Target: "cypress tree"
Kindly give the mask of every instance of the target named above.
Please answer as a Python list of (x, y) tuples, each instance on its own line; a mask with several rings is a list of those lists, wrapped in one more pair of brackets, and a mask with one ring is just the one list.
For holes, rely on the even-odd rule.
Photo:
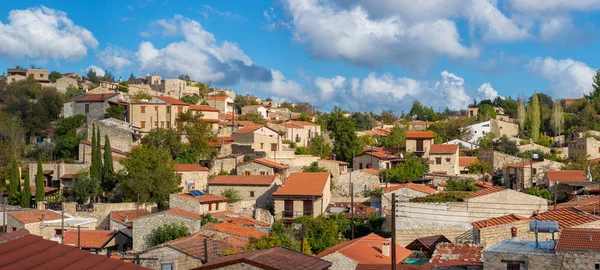
[(19, 188), (20, 184), (19, 167), (17, 162), (15, 158), (13, 160), (10, 172), (9, 185), (9, 189), (8, 198), (9, 204), (14, 205), (18, 205), (20, 201), (20, 192)]
[(92, 140), (91, 159), (90, 164), (91, 162), (90, 169), (90, 177), (93, 179), (96, 171), (97, 162), (96, 159), (96, 137), (95, 124), (93, 127), (92, 136)]
[(105, 146), (104, 157), (103, 155), (104, 160), (102, 176), (102, 187), (105, 191), (109, 191), (113, 189), (114, 188), (113, 183), (113, 171), (112, 152), (109, 150), (111, 149), (109, 136), (108, 138), (107, 134), (105, 137), (105, 141), (104, 148)]
[(99, 128), (95, 131), (97, 132), (96, 137), (96, 158), (95, 156), (96, 164), (96, 169), (95, 176), (97, 181), (101, 181), (102, 179), (102, 160), (101, 141), (100, 130)]
[(41, 156), (38, 156), (38, 160), (36, 178), (35, 176), (36, 196), (36, 202), (38, 202), (43, 201), (45, 196), (44, 185), (44, 180), (42, 163)]
[(31, 198), (31, 189), (30, 185), (29, 172), (27, 171), (24, 175), (24, 182), (23, 186), (24, 186), (23, 190), (21, 193), (21, 201), (20, 203), (22, 208), (30, 208)]
[(541, 122), (540, 107), (539, 100), (536, 92), (534, 92), (534, 94), (532, 98), (531, 107), (531, 115), (530, 113), (531, 121), (531, 136), (534, 141), (539, 140)]

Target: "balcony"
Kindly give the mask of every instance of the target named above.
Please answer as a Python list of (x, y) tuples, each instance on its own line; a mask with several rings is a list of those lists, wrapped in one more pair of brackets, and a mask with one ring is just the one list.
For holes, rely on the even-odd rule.
[(283, 211), (281, 212), (276, 214), (275, 216), (276, 220), (278, 220), (291, 221), (299, 217), (304, 216), (313, 216), (314, 213), (311, 211)]

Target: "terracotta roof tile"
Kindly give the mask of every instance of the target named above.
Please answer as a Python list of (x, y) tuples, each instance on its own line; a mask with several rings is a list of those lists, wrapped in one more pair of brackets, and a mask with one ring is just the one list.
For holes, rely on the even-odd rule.
[[(46, 196), (54, 194), (57, 192), (58, 192), (58, 188), (52, 187), (44, 187), (44, 193)], [(30, 189), (32, 197), (35, 197), (36, 191), (36, 187), (34, 186), (30, 186)]]
[(474, 184), (479, 187), (482, 188), (489, 188), (493, 187), (493, 183), (485, 181), (485, 182), (482, 180), (477, 180), (473, 182), (475, 183)]
[(228, 99), (230, 97), (228, 96), (222, 96), (212, 95), (208, 97), (207, 100), (213, 100), (224, 101)]
[(503, 191), (504, 191), (504, 188), (497, 186), (495, 186), (493, 187), (481, 189), (477, 191), (473, 192), (467, 197), (464, 199), (468, 199), (482, 196), (498, 192)]
[(446, 145), (440, 144), (432, 144), (430, 150), (430, 154), (438, 154), (436, 153), (445, 154), (453, 154), (458, 153), (458, 148), (459, 148), (457, 144), (450, 144)]
[(255, 266), (259, 266), (259, 268), (266, 269), (295, 270), (303, 270), (307, 269), (316, 270), (323, 270), (331, 268), (332, 263), (321, 259), (314, 256), (308, 255), (282, 247), (274, 247), (274, 248), (259, 250), (236, 254), (219, 258), (197, 268), (202, 270), (211, 269), (221, 269), (221, 267), (234, 264), (244, 263)]
[(591, 196), (593, 197), (585, 198), (586, 199), (573, 200), (563, 203), (557, 205), (558, 208), (571, 207), (573, 207), (582, 211), (593, 214), (597, 214), (600, 213), (600, 196)]
[(238, 164), (238, 167), (244, 165), (252, 163), (256, 163), (269, 167), (277, 169), (288, 169), (289, 167), (263, 158), (258, 158), (260, 159), (256, 159), (241, 163)]
[(209, 259), (213, 259), (218, 257), (222, 257), (223, 251), (232, 249), (234, 246), (223, 239), (216, 239), (212, 237), (205, 235), (201, 233), (195, 233), (191, 235), (186, 237), (176, 239), (159, 245), (151, 248), (151, 250), (163, 247), (170, 247), (179, 251), (185, 254), (196, 258), (205, 261), (206, 259), (204, 247), (204, 243), (205, 239), (208, 239), (208, 251)]
[(442, 235), (436, 235), (432, 236), (426, 237), (416, 239), (405, 247), (410, 250), (414, 250), (418, 251), (423, 250), (430, 252), (433, 252), (438, 244), (441, 243), (451, 243), (451, 241), (444, 236)]
[(245, 216), (240, 215), (229, 211), (223, 211), (211, 213), (212, 216), (223, 222), (227, 222), (247, 227), (269, 228), (270, 224), (266, 222), (258, 220)]
[(406, 139), (433, 139), (434, 135), (434, 133), (429, 131), (424, 131), (426, 132), (406, 132)]
[(182, 105), (189, 106), (189, 104), (172, 97), (166, 96), (155, 96), (155, 98), (159, 99), (167, 103), (174, 105)]
[(177, 164), (176, 166), (176, 170), (177, 172), (190, 171), (208, 171), (209, 169), (198, 164)]
[(367, 173), (373, 175), (379, 176), (380, 172), (379, 170), (371, 168), (366, 168), (368, 169), (363, 169), (359, 170), (359, 171)]
[(542, 213), (538, 215), (532, 216), (531, 218), (536, 220), (551, 221), (557, 221), (560, 229), (568, 228), (592, 222), (600, 220), (600, 218), (577, 209), (572, 207), (567, 207)]
[(43, 170), (43, 174), (46, 175), (50, 175), (54, 173), (54, 170)]
[(256, 124), (251, 124), (253, 125), (247, 125), (242, 128), (239, 129), (234, 132), (235, 133), (241, 133), (239, 134), (247, 133), (251, 133), (265, 126)]
[(105, 101), (118, 95), (118, 93), (108, 93), (104, 94), (88, 94), (76, 100), (76, 102), (96, 102)]
[(150, 212), (145, 209), (141, 209), (137, 210), (133, 209), (135, 210), (125, 210), (111, 211), (111, 218), (118, 221), (123, 222), (125, 222), (125, 218), (127, 217), (127, 220), (130, 221), (134, 220), (138, 218), (146, 216), (151, 214)]
[(546, 176), (550, 182), (589, 182), (586, 175), (585, 171), (579, 171), (576, 170), (572, 171), (546, 171)]
[[(42, 215), (44, 215), (44, 220), (47, 221), (53, 220), (57, 220), (62, 218), (61, 214), (55, 212), (50, 210), (29, 210), (25, 211), (19, 211), (7, 212), (7, 214), (20, 221), (26, 224), (31, 223), (42, 222)], [(65, 218), (69, 218), (66, 215)]]
[(198, 111), (206, 111), (215, 112), (219, 112), (219, 110), (213, 107), (206, 105), (190, 105), (189, 108), (189, 110)]
[(596, 252), (600, 251), (600, 229), (580, 228), (566, 228), (561, 231), (560, 237), (556, 246), (557, 250), (588, 251), (592, 251)]
[(227, 222), (220, 223), (215, 223), (207, 225), (202, 228), (212, 230), (240, 237), (251, 239), (259, 239), (264, 236), (268, 236), (268, 233), (249, 228), (235, 224)]
[(237, 185), (248, 186), (246, 185), (253, 186), (269, 186), (277, 179), (278, 175), (218, 175), (208, 182), (208, 185)]
[(178, 208), (170, 208), (170, 209), (160, 212), (159, 212), (155, 214), (167, 213), (179, 216), (195, 219), (201, 219), (201, 215), (188, 211)]
[(476, 162), (477, 161), (477, 157), (459, 157), (459, 166), (465, 166), (465, 167), (470, 165)]
[[(360, 264), (375, 264), (386, 265), (390, 263), (391, 257), (383, 255), (381, 250), (384, 243), (390, 243), (390, 240), (372, 233), (371, 234), (349, 241), (337, 245), (329, 248), (318, 254), (317, 256), (322, 258), (323, 257), (331, 254), (337, 252)], [(403, 261), (411, 255), (411, 251), (399, 245), (396, 245), (396, 260), (399, 262)]]
[(305, 172), (303, 173), (294, 173), (290, 174), (286, 182), (273, 193), (274, 196), (284, 195), (314, 196), (322, 196), (325, 188), (330, 177), (330, 172)]
[(375, 157), (379, 159), (387, 160), (392, 159), (397, 159), (398, 157), (389, 153), (385, 152), (378, 152), (372, 151), (374, 152), (363, 152), (362, 155), (369, 155)]
[(203, 196), (196, 196), (196, 197), (186, 193), (180, 193), (175, 195), (183, 197), (190, 199), (196, 200), (202, 203), (226, 202), (229, 200), (225, 197), (219, 196), (211, 194), (206, 194)]
[(468, 244), (441, 243), (440, 243), (436, 247), (436, 248), (431, 258), (430, 262), (434, 263), (447, 262), (473, 262), (482, 263), (483, 246)]
[(478, 222), (473, 222), (472, 224), (475, 228), (479, 229), (501, 225), (511, 223), (522, 221), (530, 222), (528, 218), (512, 214), (510, 215), (502, 216), (484, 220), (476, 221)]
[(432, 194), (437, 192), (437, 190), (428, 186), (420, 184), (410, 183), (406, 183), (404, 184), (400, 184), (392, 185), (383, 188), (383, 193), (387, 193), (404, 188), (408, 188), (417, 191), (429, 194)]
[(118, 231), (102, 230), (80, 230), (80, 232), (77, 230), (66, 230), (64, 234), (64, 244), (74, 246), (78, 246), (78, 237), (81, 247), (86, 248), (90, 248), (99, 249), (104, 248), (104, 246)]

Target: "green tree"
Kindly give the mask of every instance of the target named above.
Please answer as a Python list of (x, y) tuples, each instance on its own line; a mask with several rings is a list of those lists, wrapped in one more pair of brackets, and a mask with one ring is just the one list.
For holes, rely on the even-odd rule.
[(532, 187), (524, 190), (524, 193), (532, 195), (543, 198), (550, 201), (553, 200), (553, 194), (547, 189), (541, 189), (538, 187)]
[(458, 139), (466, 141), (470, 141), (472, 137), (471, 130), (465, 127), (471, 124), (473, 120), (471, 119), (465, 119), (458, 118), (454, 119), (450, 119), (446, 121), (435, 122), (427, 128), (440, 136), (442, 141), (446, 142), (454, 139)]
[(216, 151), (211, 144), (216, 138), (212, 130), (212, 124), (201, 120), (203, 114), (193, 114), (191, 110), (185, 113), (179, 114), (179, 119), (177, 123), (178, 127), (182, 128), (183, 134), (187, 137), (189, 144), (186, 151), (188, 151), (191, 156), (195, 158), (195, 163), (197, 163), (201, 160), (209, 160), (216, 157)]
[(221, 196), (226, 197), (229, 201), (229, 203), (233, 203), (237, 202), (241, 200), (241, 196), (238, 190), (231, 188), (226, 188), (228, 189), (224, 189), (221, 193)]
[(309, 216), (303, 216), (296, 219), (295, 222), (299, 223), (304, 225), (305, 229), (305, 237), (310, 245), (313, 254), (317, 254), (323, 251), (328, 248), (333, 246), (343, 241), (343, 239), (339, 237), (338, 224), (334, 221), (321, 216), (316, 218)]
[(267, 122), (260, 113), (253, 111), (239, 116), (238, 119), (240, 121), (250, 121), (256, 124), (262, 125), (266, 125), (268, 123)]
[(416, 120), (427, 121), (434, 121), (435, 119), (435, 113), (433, 109), (425, 106), (420, 103), (419, 101), (415, 100), (412, 105), (409, 115), (414, 117)]
[(478, 174), (482, 174), (488, 171), (489, 169), (489, 164), (486, 162), (481, 162), (480, 160), (476, 160), (474, 163), (470, 164), (467, 166), (467, 170), (471, 173)]
[(173, 240), (180, 238), (186, 237), (190, 235), (190, 231), (188, 227), (181, 222), (179, 223), (168, 223), (160, 226), (152, 231), (152, 235), (151, 242), (152, 246), (154, 246)]
[(180, 74), (178, 77), (178, 79), (187, 81), (191, 81), (191, 79), (189, 75), (187, 74)]
[(35, 179), (36, 193), (36, 202), (40, 202), (44, 200), (45, 195), (44, 184), (44, 179), (42, 161), (41, 156), (38, 156), (37, 165), (37, 170)]
[(78, 177), (73, 185), (72, 191), (72, 195), (76, 202), (80, 204), (84, 204), (86, 203), (97, 194), (97, 190), (99, 189), (99, 182), (92, 179), (86, 175), (80, 175)]
[(176, 130), (173, 129), (157, 128), (150, 130), (147, 135), (142, 138), (141, 144), (151, 147), (167, 149), (173, 159), (177, 159), (177, 157), (182, 156), (186, 151), (185, 146), (182, 142), (181, 136)]
[(112, 155), (111, 151), (106, 151), (106, 149), (111, 149), (110, 142), (110, 138), (105, 134), (105, 142), (104, 161), (102, 173), (102, 181), (101, 185), (102, 189), (106, 192), (110, 192), (114, 189), (116, 184), (115, 179), (113, 172), (114, 172), (113, 167)]
[(474, 183), (472, 180), (468, 179), (451, 179), (447, 181), (446, 180), (447, 185), (446, 190), (449, 191), (475, 191), (479, 189)]
[(158, 203), (160, 208), (163, 208), (168, 201), (170, 194), (179, 192), (182, 189), (179, 187), (180, 179), (175, 173), (174, 163), (170, 154), (167, 149), (145, 146), (147, 145), (140, 145), (131, 151), (127, 158), (121, 161), (127, 174), (122, 176), (121, 186), (124, 194), (128, 200), (135, 201), (138, 195), (141, 202), (151, 202)]
[(107, 110), (106, 111), (105, 117), (108, 118), (112, 118), (120, 120), (124, 120), (124, 117), (125, 107), (117, 105), (111, 104)]
[(367, 113), (355, 112), (351, 114), (350, 118), (354, 123), (357, 129), (358, 130), (362, 131), (363, 130), (371, 130), (372, 128), (372, 121), (371, 116)]
[(55, 152), (58, 158), (75, 158), (77, 155), (80, 141), (84, 139), (85, 137), (77, 135), (76, 130), (83, 125), (83, 121), (86, 116), (80, 115), (75, 115), (75, 116), (63, 118), (58, 121), (57, 128), (55, 133), (57, 136), (57, 142), (55, 148)]
[(353, 155), (356, 155), (362, 153), (362, 146), (356, 135), (356, 129), (353, 122), (349, 118), (345, 117), (343, 111), (337, 106), (332, 110), (327, 123), (327, 130), (331, 131), (331, 136), (333, 140), (333, 151), (335, 154), (337, 160), (341, 160), (349, 163), (352, 162)]
[(59, 79), (62, 77), (61, 73), (60, 73), (56, 71), (52, 71), (49, 75), (49, 80), (53, 83), (54, 83)]
[(68, 101), (70, 101), (75, 97), (84, 92), (77, 87), (70, 85), (66, 88), (65, 96), (65, 100)]
[(496, 114), (495, 109), (492, 105), (487, 104), (483, 104), (479, 106), (477, 118), (478, 118), (478, 121), (486, 121), (490, 119), (494, 119), (496, 118)]
[(113, 83), (115, 82), (115, 78), (113, 74), (109, 71), (107, 70), (106, 69), (105, 74), (101, 79), (107, 82), (111, 82)]
[(302, 171), (305, 172), (327, 172), (327, 169), (322, 167), (319, 167), (317, 162), (312, 162), (310, 166), (306, 166), (302, 168)]
[(309, 154), (314, 156), (318, 156), (324, 159), (325, 159), (329, 158), (332, 151), (332, 148), (330, 144), (326, 142), (325, 141), (321, 136), (316, 136), (311, 139), (307, 148), (308, 148), (308, 152)]
[(21, 195), (20, 204), (22, 208), (30, 208), (31, 204), (31, 189), (29, 176), (29, 172), (27, 170), (24, 174), (24, 178), (23, 189), (21, 193)]
[[(497, 140), (493, 142), (493, 149), (497, 151), (505, 153), (511, 155), (516, 155), (519, 153), (519, 149), (515, 141), (511, 140), (505, 135), (504, 135)], [(481, 141), (480, 143), (480, 148), (481, 146)]]
[(397, 148), (399, 153), (401, 148), (405, 146), (405, 134), (407, 129), (404, 125), (400, 125), (396, 124), (391, 128), (389, 136), (381, 138), (379, 142), (380, 146), (391, 147)]
[[(299, 239), (298, 230), (293, 228), (293, 226), (285, 226), (281, 221), (277, 221), (273, 223), (271, 233), (268, 234), (268, 236), (264, 236), (259, 239), (254, 240), (251, 244), (246, 247), (246, 251), (265, 249), (282, 246), (298, 251), (300, 251), (300, 243)], [(305, 239), (303, 247), (302, 252), (309, 254), (311, 253), (311, 249), (308, 243), (308, 239)]]
[(560, 135), (561, 133), (564, 129), (564, 124), (565, 120), (564, 116), (564, 112), (561, 100), (557, 99), (554, 103), (552, 114), (552, 127), (555, 135)]
[(375, 145), (375, 141), (374, 140), (370, 135), (366, 134), (359, 137), (358, 138), (362, 145), (365, 146), (371, 146)]
[(90, 170), (90, 177), (91, 179), (100, 183), (102, 178), (102, 163), (101, 146), (100, 148), (101, 143), (100, 141), (101, 139), (99, 131), (99, 127), (97, 130), (93, 125), (92, 138), (92, 152)]
[(180, 100), (183, 102), (193, 105), (197, 104), (200, 100), (201, 99), (200, 95), (196, 94), (192, 94), (194, 95), (190, 95), (182, 97)]
[[(396, 121), (396, 117), (393, 112), (393, 111), (389, 110), (391, 111), (383, 111), (381, 112), (379, 117), (380, 121), (387, 125), (391, 125), (392, 124)], [(431, 118), (430, 120), (432, 120)]]
[(8, 203), (11, 205), (19, 205), (21, 197), (20, 190), (20, 173), (19, 171), (20, 169), (16, 160), (16, 159), (13, 158), (9, 181)]
[(305, 155), (309, 154), (309, 151), (307, 147), (299, 146), (295, 148), (295, 155)]
[(94, 70), (90, 68), (87, 73), (85, 77), (88, 80), (95, 84), (98, 84), (99, 82), (99, 78)]
[(129, 80), (128, 78), (129, 81), (133, 80), (137, 79), (136, 78), (133, 73), (130, 73)]
[[(201, 83), (198, 83), (194, 84), (194, 86), (199, 88), (199, 93), (198, 93), (202, 99), (206, 99), (207, 95), (208, 97), (208, 93), (209, 89), (208, 86), (203, 83), (199, 82)], [(208, 105), (207, 103), (206, 105)]]
[(529, 114), (531, 126), (530, 127), (530, 134), (532, 139), (536, 140), (539, 138), (540, 132), (540, 120), (541, 122), (540, 113), (540, 106), (537, 93), (533, 93), (535, 94), (532, 97), (532, 101), (530, 105), (530, 109)]
[(403, 183), (412, 181), (418, 179), (422, 178), (429, 170), (429, 165), (427, 160), (416, 156), (411, 155), (410, 153), (406, 153), (405, 156), (406, 161), (395, 166), (389, 169), (385, 169), (380, 172), (380, 178), (384, 179), (384, 181), (391, 182), (399, 182)]
[(524, 129), (526, 114), (525, 108), (524, 106), (524, 102), (523, 98), (519, 97), (518, 102), (517, 117), (517, 121), (522, 131)]

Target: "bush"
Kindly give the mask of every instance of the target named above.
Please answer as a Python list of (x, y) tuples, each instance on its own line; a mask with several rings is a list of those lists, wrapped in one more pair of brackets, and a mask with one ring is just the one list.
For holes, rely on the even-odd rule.
[(295, 154), (298, 155), (307, 155), (308, 153), (308, 148), (306, 147), (297, 147), (295, 151)]
[(400, 163), (394, 167), (389, 169), (385, 169), (380, 172), (380, 178), (384, 179), (388, 179), (392, 182), (399, 182), (404, 183), (419, 179), (425, 175), (429, 170), (429, 165), (427, 160), (416, 156), (411, 155), (409, 152), (404, 155), (406, 160), (404, 163)]
[(553, 194), (547, 189), (540, 189), (537, 187), (531, 187), (533, 188), (528, 188), (524, 190), (524, 193), (528, 194), (549, 200), (553, 200)]
[(229, 203), (233, 203), (237, 202), (241, 200), (241, 196), (239, 192), (236, 190), (232, 188), (227, 188), (229, 189), (226, 189), (221, 192), (221, 196), (228, 198), (229, 202)]
[(488, 171), (489, 170), (489, 166), (487, 162), (482, 162), (478, 160), (475, 161), (475, 162), (467, 166), (467, 168), (470, 173), (479, 174), (483, 174), (483, 173)]
[(375, 189), (364, 190), (363, 192), (363, 196), (365, 197), (376, 198), (381, 198), (381, 197), (383, 193), (383, 189), (379, 188), (377, 188)]
[(470, 192), (462, 191), (444, 191), (446, 192), (442, 192), (433, 194), (423, 197), (421, 197), (410, 199), (410, 202), (427, 202), (433, 203), (456, 202), (463, 202), (465, 198), (469, 196), (471, 194)]
[(253, 160), (254, 160), (254, 156), (251, 154), (246, 154), (245, 156), (244, 154), (243, 162), (247, 162)]
[(151, 242), (152, 246), (154, 246), (173, 240), (180, 238), (189, 236), (190, 234), (189, 228), (182, 223), (169, 223), (161, 226), (157, 228), (152, 231), (152, 237)]
[(452, 179), (447, 181), (446, 180), (447, 185), (446, 190), (449, 191), (475, 191), (479, 189), (474, 183), (471, 179)]
[(305, 172), (327, 172), (327, 169), (323, 168), (324, 167), (319, 167), (317, 162), (313, 162), (310, 166), (306, 166), (302, 168), (302, 171)]

